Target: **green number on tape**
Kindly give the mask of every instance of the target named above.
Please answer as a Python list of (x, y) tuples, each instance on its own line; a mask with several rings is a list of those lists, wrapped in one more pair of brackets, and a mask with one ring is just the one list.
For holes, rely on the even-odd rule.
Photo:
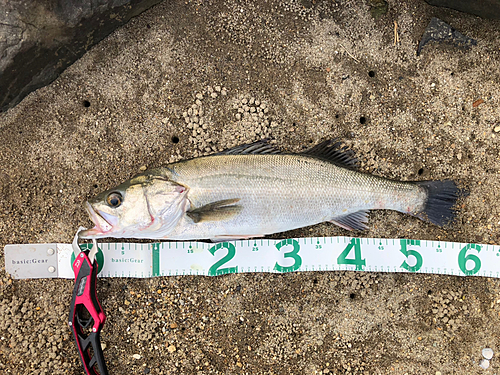
[(422, 255), (415, 250), (408, 250), (406, 245), (420, 246), (420, 240), (412, 240), (400, 239), (401, 247), (400, 252), (404, 254), (407, 258), (412, 255), (416, 260), (416, 264), (410, 267), (406, 260), (402, 263), (400, 267), (407, 270), (411, 272), (415, 272), (419, 271), (423, 264), (423, 260)]
[[(471, 249), (475, 249), (479, 253), (481, 250), (481, 246), (477, 244), (469, 244), (462, 248), (459, 254), (458, 259), (459, 266), (462, 272), (467, 275), (473, 275), (477, 273), (481, 267), (481, 260), (475, 254), (470, 254), (466, 255), (467, 251)], [(469, 270), (465, 267), (468, 260), (474, 261), (474, 267)]]
[[(357, 270), (362, 270), (366, 263), (365, 259), (361, 259), (361, 246), (359, 238), (353, 238), (349, 244), (339, 256), (337, 259), (337, 263), (340, 265), (341, 264), (355, 265)], [(346, 258), (354, 247), (354, 259)]]
[(210, 248), (209, 251), (212, 255), (215, 255), (215, 252), (222, 248), (227, 248), (227, 254), (221, 259), (211, 266), (208, 272), (208, 276), (216, 276), (230, 273), (234, 273), (238, 272), (238, 266), (219, 269), (220, 267), (234, 258), (236, 251), (235, 247), (233, 244), (225, 242), (226, 243), (220, 243)]
[(302, 258), (298, 254), (300, 246), (297, 240), (291, 239), (288, 239), (281, 241), (274, 246), (280, 251), (283, 246), (289, 245), (293, 245), (293, 250), (289, 252), (284, 254), (284, 258), (294, 258), (294, 264), (286, 267), (279, 265), (277, 261), (273, 269), (279, 272), (292, 272), (298, 270), (302, 264)]

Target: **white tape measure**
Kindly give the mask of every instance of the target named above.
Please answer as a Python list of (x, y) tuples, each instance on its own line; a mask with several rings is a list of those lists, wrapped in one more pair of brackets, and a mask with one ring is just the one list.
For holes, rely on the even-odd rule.
[[(264, 272), (280, 273), (298, 271), (327, 271), (350, 270), (374, 272), (405, 272), (473, 276), (500, 277), (500, 246), (494, 245), (399, 239), (378, 239), (343, 237), (279, 239), (265, 239), (225, 242), (216, 244), (195, 242), (125, 243), (102, 243), (96, 258), (100, 268), (99, 277), (127, 277), (144, 278), (160, 276), (187, 275), (214, 276), (231, 273)], [(73, 251), (70, 244), (41, 244), (29, 245), (5, 245), (6, 270), (14, 278), (74, 278), (72, 267)], [(83, 244), (82, 248), (89, 247), (93, 244)]]

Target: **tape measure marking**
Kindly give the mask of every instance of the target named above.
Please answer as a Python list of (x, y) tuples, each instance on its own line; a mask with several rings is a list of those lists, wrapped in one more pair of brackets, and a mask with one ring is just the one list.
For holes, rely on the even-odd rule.
[[(299, 271), (329, 271), (352, 270), (374, 272), (399, 272), (444, 274), (462, 276), (483, 276), (500, 278), (500, 247), (496, 245), (487, 245), (404, 239), (388, 239), (341, 237), (279, 239), (266, 239), (213, 243), (188, 242), (134, 243), (102, 243), (97, 257), (105, 261), (99, 277), (131, 277), (144, 278), (160, 276), (187, 275), (217, 276), (232, 273), (263, 272), (281, 273)], [(16, 278), (56, 277), (74, 278), (71, 266), (71, 244), (38, 244), (33, 245), (6, 245), (5, 250), (6, 271)]]

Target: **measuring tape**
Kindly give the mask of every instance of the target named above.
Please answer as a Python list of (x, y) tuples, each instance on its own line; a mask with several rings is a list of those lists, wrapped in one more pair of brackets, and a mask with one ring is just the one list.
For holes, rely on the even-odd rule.
[[(232, 273), (265, 272), (275, 273), (315, 271), (332, 271), (349, 270), (375, 272), (399, 272), (441, 274), (461, 276), (483, 276), (500, 278), (500, 246), (482, 244), (400, 239), (385, 239), (345, 237), (315, 237), (278, 240), (270, 239), (235, 241), (214, 244), (195, 242), (127, 243), (101, 243), (96, 257), (99, 267), (99, 277), (122, 277), (145, 278), (160, 276), (189, 275), (215, 276)], [(74, 278), (72, 263), (73, 250), (70, 244), (26, 244), (5, 246), (6, 271), (14, 278)], [(82, 244), (82, 249), (91, 248), (93, 244)]]

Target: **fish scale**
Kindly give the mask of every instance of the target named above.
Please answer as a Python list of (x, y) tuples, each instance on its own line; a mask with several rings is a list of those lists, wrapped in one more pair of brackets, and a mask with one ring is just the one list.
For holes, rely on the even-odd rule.
[(218, 154), (177, 162), (161, 168), (149, 170), (114, 188), (100, 194), (87, 203), (87, 209), (96, 227), (81, 233), (81, 238), (97, 238), (108, 237), (186, 240), (201, 239), (224, 240), (257, 237), (330, 221), (346, 229), (366, 229), (368, 211), (374, 209), (390, 209), (413, 215), (441, 226), (452, 220), (454, 216), (453, 208), (458, 197), (458, 190), (454, 181), (437, 181), (403, 182), (359, 172), (353, 168), (354, 160), (331, 141), (326, 141), (301, 154), (283, 154), (263, 140), (253, 144), (240, 146)]
[(378, 209), (390, 209), (406, 212), (416, 211), (424, 204), (425, 192), (414, 184), (389, 180), (343, 168), (325, 160), (303, 155), (287, 154), (283, 155), (221, 155), (204, 157), (177, 163), (160, 172), (173, 181), (189, 187), (188, 197), (193, 207), (200, 207), (215, 201), (240, 197), (238, 204), (244, 208), (239, 215), (224, 221), (193, 224), (186, 220), (168, 238), (179, 239), (213, 238), (213, 233), (218, 232), (222, 235), (244, 237), (275, 233), (328, 221), (362, 210)]

